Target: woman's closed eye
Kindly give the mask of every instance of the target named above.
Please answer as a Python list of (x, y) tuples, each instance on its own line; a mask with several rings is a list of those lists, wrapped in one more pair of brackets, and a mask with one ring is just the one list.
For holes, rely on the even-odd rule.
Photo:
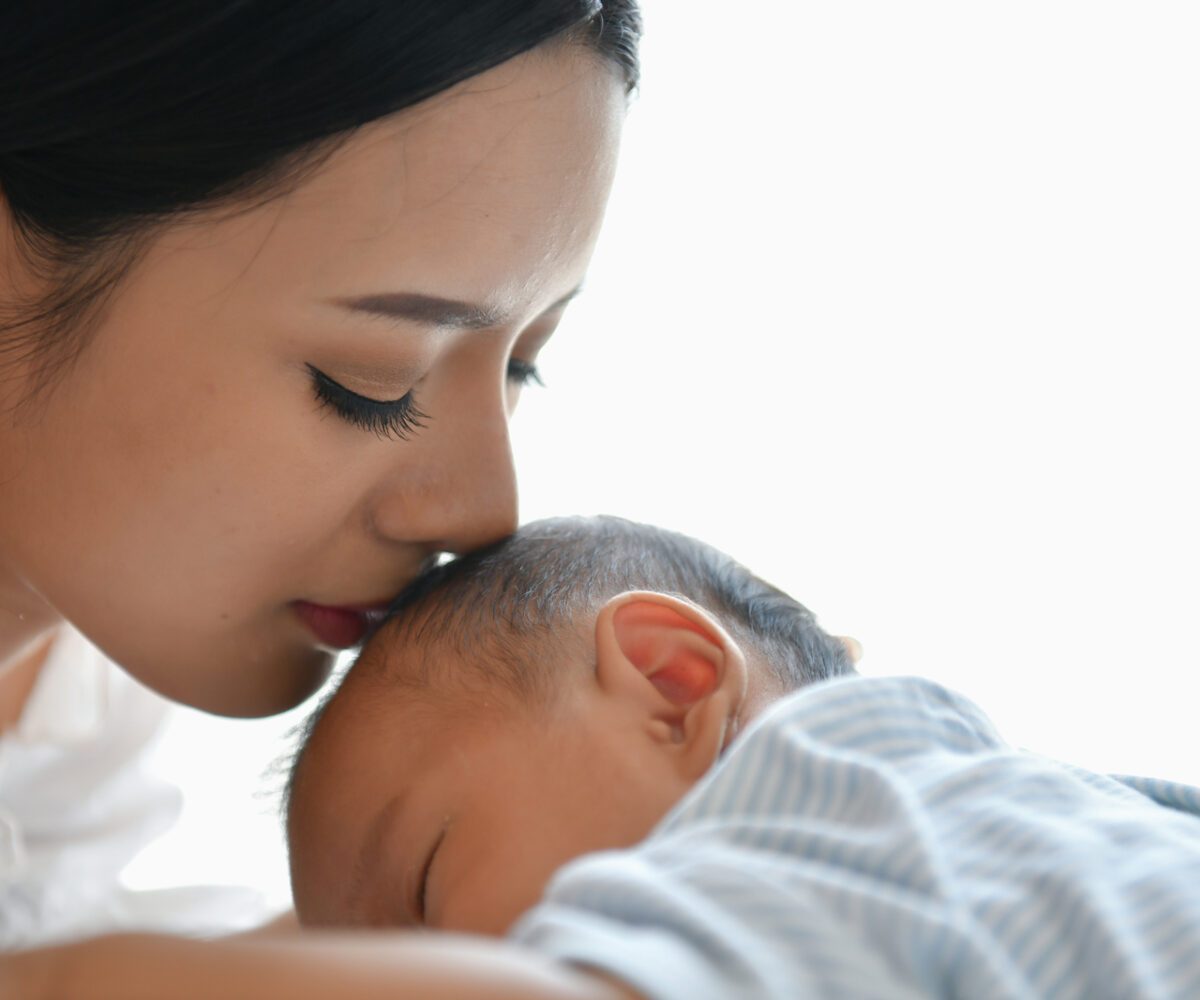
[(309, 363), (306, 367), (312, 379), (314, 392), (319, 403), (353, 425), (384, 438), (406, 439), (425, 425), (428, 417), (417, 408), (412, 390), (395, 400), (377, 400), (364, 396), (345, 387)]
[[(309, 363), (307, 368), (312, 379), (314, 393), (319, 403), (353, 425), (383, 438), (407, 439), (426, 425), (429, 417), (417, 408), (412, 389), (396, 400), (379, 400), (364, 396), (347, 388)], [(532, 362), (511, 358), (507, 368), (507, 379), (519, 387), (532, 383), (545, 386), (538, 369)]]

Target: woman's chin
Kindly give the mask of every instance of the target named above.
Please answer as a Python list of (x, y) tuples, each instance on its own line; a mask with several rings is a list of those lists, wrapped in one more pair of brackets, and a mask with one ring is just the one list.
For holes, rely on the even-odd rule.
[(255, 718), (275, 715), (295, 707), (313, 695), (331, 674), (336, 658), (336, 651), (293, 639), (268, 647), (245, 644), (232, 651), (217, 649), (205, 650), (193, 643), (186, 656), (156, 657), (130, 656), (116, 661), (141, 683), (170, 700), (211, 714), (230, 717)]

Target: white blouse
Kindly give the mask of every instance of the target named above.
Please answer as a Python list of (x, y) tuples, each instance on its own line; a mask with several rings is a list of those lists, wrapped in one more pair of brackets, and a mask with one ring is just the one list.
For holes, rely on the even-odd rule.
[(146, 844), (169, 829), (179, 815), (183, 798), (178, 788), (145, 770), (145, 756), (170, 716), (172, 704), (132, 679), (75, 630), (66, 626), (55, 640), (18, 724), (0, 739), (0, 949), (29, 947), (96, 933), (134, 928), (205, 934), (247, 925), (263, 913), (247, 918), (247, 893), (200, 886), (135, 893), (121, 886), (120, 874)]

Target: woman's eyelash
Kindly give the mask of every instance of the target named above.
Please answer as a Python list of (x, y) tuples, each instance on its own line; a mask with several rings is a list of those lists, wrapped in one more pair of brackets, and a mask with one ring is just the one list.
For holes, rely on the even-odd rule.
[[(418, 430), (422, 429), (429, 418), (417, 408), (411, 391), (398, 400), (382, 401), (363, 396), (348, 389), (309, 363), (306, 367), (312, 379), (314, 392), (319, 403), (353, 425), (382, 437), (405, 440)], [(533, 363), (514, 358), (508, 362), (507, 378), (521, 387), (533, 383), (544, 386), (539, 370)]]
[(544, 387), (545, 384), (536, 365), (513, 357), (508, 364), (507, 376), (510, 381), (522, 386), (532, 383)]
[(346, 388), (309, 363), (307, 368), (312, 378), (314, 392), (320, 404), (334, 411), (339, 417), (360, 428), (374, 433), (380, 437), (404, 440), (423, 427), (429, 418), (417, 408), (411, 390), (398, 400), (381, 401), (362, 396)]

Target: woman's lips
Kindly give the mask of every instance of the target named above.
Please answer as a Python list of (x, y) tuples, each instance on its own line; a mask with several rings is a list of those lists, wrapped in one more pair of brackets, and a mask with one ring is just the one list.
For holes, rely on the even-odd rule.
[(366, 634), (373, 620), (379, 617), (386, 605), (367, 607), (337, 607), (321, 605), (305, 601), (295, 601), (293, 605), (295, 612), (322, 645), (336, 649), (346, 649), (358, 645)]

